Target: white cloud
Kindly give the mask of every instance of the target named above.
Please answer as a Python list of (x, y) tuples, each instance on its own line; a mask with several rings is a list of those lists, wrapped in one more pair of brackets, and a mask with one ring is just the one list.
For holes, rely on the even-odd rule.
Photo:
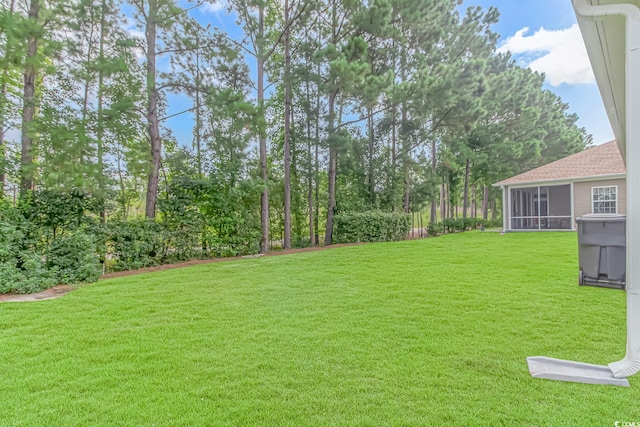
[(218, 15), (223, 12), (228, 8), (228, 2), (225, 0), (216, 0), (213, 2), (208, 2), (203, 4), (201, 11), (204, 13), (209, 13), (213, 14)]
[(133, 18), (125, 15), (121, 21), (120, 20), (120, 25), (122, 29), (126, 31), (131, 37), (144, 40), (146, 37), (144, 31), (142, 31), (140, 24)]
[(574, 25), (568, 28), (559, 30), (548, 30), (541, 28), (530, 36), (528, 27), (523, 28), (507, 39), (499, 48), (499, 52), (511, 52), (516, 60), (535, 71), (545, 73), (548, 82), (555, 87), (565, 84), (594, 84), (595, 80), (578, 24)]

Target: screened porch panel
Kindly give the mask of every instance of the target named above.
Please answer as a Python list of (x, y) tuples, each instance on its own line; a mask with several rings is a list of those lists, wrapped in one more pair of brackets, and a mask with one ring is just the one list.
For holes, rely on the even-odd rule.
[(556, 186), (540, 186), (512, 189), (510, 191), (510, 206), (511, 230), (560, 230), (572, 228), (571, 207), (571, 189), (569, 184)]

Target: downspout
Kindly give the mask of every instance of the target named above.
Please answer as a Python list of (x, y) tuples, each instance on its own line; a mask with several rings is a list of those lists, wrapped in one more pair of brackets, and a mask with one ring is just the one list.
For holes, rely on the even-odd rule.
[(640, 121), (636, 119), (640, 111), (640, 81), (637, 77), (640, 72), (640, 9), (634, 5), (628, 4), (601, 5), (593, 6), (586, 0), (573, 0), (575, 12), (585, 18), (601, 18), (609, 16), (622, 16), (626, 18), (625, 73), (625, 93), (626, 99), (625, 136), (626, 164), (633, 167), (627, 167), (627, 191), (626, 260), (627, 345), (625, 359), (608, 364), (615, 378), (625, 378), (640, 372), (640, 263), (634, 262), (640, 258), (640, 192), (634, 191), (640, 188), (640, 168), (634, 167), (640, 163)]

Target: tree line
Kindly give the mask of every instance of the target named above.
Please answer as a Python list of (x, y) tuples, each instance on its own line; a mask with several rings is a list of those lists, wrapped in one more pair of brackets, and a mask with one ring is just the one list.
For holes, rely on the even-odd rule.
[[(544, 76), (517, 65), (510, 55), (497, 53), (498, 35), (490, 29), (499, 19), (498, 10), (465, 4), (460, 0), (229, 0), (224, 4), (238, 31), (203, 24), (208, 1), (185, 3), (172, 0), (0, 0), (0, 197), (8, 206), (34, 201), (34, 193), (83, 195), (98, 203), (91, 213), (101, 224), (145, 218), (181, 227), (188, 225), (207, 236), (194, 244), (248, 238), (263, 252), (276, 240), (285, 248), (335, 242), (335, 215), (360, 212), (421, 213), (434, 223), (446, 218), (489, 217), (500, 212), (499, 196), (491, 183), (584, 149), (592, 140), (562, 100), (544, 87)], [(194, 117), (191, 140), (178, 139), (166, 121), (183, 113)], [(184, 113), (168, 108), (176, 95), (188, 98), (191, 105)]]

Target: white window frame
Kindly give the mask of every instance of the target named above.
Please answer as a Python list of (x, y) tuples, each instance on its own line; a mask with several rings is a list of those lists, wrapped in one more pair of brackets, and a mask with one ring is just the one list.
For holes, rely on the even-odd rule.
[[(591, 200), (592, 214), (599, 215), (605, 215), (618, 214), (619, 208), (619, 198), (618, 185), (607, 185), (605, 186), (595, 186), (591, 187)], [(594, 194), (596, 189), (601, 189), (604, 188), (615, 188), (615, 212), (611, 213), (597, 214), (595, 212), (595, 205), (596, 201), (594, 199)]]

